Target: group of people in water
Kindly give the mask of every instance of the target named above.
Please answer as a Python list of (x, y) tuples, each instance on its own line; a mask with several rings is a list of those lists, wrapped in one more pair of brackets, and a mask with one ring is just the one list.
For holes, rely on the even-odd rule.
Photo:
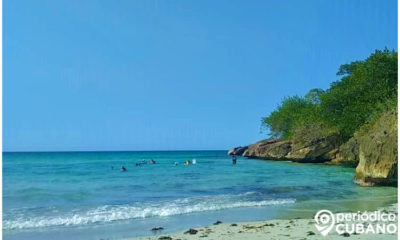
[[(147, 162), (144, 158), (140, 163), (136, 163), (135, 166), (140, 166), (144, 164), (150, 164), (151, 165), (156, 164), (156, 161), (152, 160), (154, 159), (149, 159), (151, 160), (147, 163)], [(127, 171), (127, 168), (125, 166), (121, 166), (121, 171), (123, 172)], [(114, 168), (114, 166), (111, 166), (112, 171)]]
[[(148, 163), (144, 158), (141, 162), (137, 163), (135, 163), (135, 166), (139, 166), (147, 164), (151, 165), (156, 164), (156, 160), (155, 162), (152, 158)], [(196, 159), (192, 159), (192, 161), (188, 160), (187, 159), (184, 163), (184, 165), (188, 166), (189, 165), (195, 165), (197, 163)], [(233, 155), (232, 158), (232, 163), (234, 166), (237, 162), (237, 159), (235, 155)], [(125, 166), (121, 166), (121, 171), (123, 172), (127, 171), (127, 168)], [(179, 163), (178, 162), (174, 162), (174, 164), (176, 167)], [(111, 167), (112, 171), (114, 168), (112, 165)]]
[[(134, 164), (137, 166), (140, 166), (144, 164), (147, 164), (147, 161), (144, 159), (139, 163)], [(156, 162), (152, 159), (151, 158), (148, 164), (153, 165), (151, 164), (156, 164)]]

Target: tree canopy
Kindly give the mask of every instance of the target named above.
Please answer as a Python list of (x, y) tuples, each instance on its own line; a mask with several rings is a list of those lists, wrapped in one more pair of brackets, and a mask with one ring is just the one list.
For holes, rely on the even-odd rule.
[(362, 61), (356, 61), (346, 64), (340, 66), (337, 74), (341, 79), (332, 83), (329, 89), (325, 90), (319, 89), (312, 89), (303, 97), (298, 96), (286, 97), (281, 103), (276, 110), (266, 117), (262, 119), (262, 125), (268, 128), (272, 137), (285, 138), (291, 138), (296, 129), (315, 125), (319, 125), (328, 130), (332, 130), (339, 131), (344, 138), (350, 138), (356, 130), (376, 116), (383, 112), (397, 107), (397, 52), (385, 49), (383, 50), (377, 50), (366, 59)]

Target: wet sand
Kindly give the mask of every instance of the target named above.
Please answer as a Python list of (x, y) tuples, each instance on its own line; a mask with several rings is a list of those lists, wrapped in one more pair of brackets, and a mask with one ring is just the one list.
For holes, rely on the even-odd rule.
[[(158, 233), (152, 236), (124, 239), (127, 240), (177, 240), (212, 239), (231, 240), (252, 239), (256, 240), (267, 239), (275, 240), (286, 239), (301, 240), (324, 239), (365, 239), (369, 240), (382, 239), (392, 240), (397, 239), (397, 234), (374, 234), (370, 233), (366, 234), (344, 234), (340, 235), (334, 230), (330, 231), (324, 238), (316, 228), (314, 219), (308, 218), (306, 219), (269, 220), (267, 221), (247, 222), (233, 223), (220, 223), (205, 227), (196, 228), (172, 234), (162, 234), (162, 230)], [(383, 212), (392, 213), (397, 214), (397, 204), (378, 209)]]

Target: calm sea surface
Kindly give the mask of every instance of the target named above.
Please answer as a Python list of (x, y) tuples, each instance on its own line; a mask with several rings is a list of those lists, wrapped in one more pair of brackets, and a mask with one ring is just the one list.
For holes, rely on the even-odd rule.
[[(211, 224), (217, 220), (228, 222), (260, 220), (292, 216), (299, 214), (310, 216), (318, 209), (325, 208), (335, 211), (353, 209), (359, 210), (373, 208), (396, 202), (398, 189), (388, 187), (360, 188), (352, 182), (354, 169), (341, 167), (310, 164), (300, 164), (285, 162), (239, 159), (237, 165), (232, 165), (231, 158), (226, 155), (226, 151), (172, 151), (170, 152), (86, 152), (56, 153), (3, 153), (3, 239), (90, 239), (108, 239), (148, 235), (152, 235), (151, 228), (161, 226), (165, 228), (162, 233), (179, 231), (187, 228)], [(155, 159), (156, 164), (135, 166), (143, 160)], [(185, 166), (183, 162), (194, 159), (197, 164)], [(127, 172), (120, 171), (121, 166), (126, 166)]]

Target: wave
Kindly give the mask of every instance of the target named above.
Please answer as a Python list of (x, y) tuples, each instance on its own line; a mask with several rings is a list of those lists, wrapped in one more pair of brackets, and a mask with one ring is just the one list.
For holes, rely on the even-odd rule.
[(170, 201), (151, 203), (147, 203), (131, 205), (106, 205), (80, 213), (72, 214), (67, 214), (59, 216), (40, 216), (28, 218), (21, 214), (13, 219), (3, 219), (3, 230), (49, 227), (58, 226), (69, 226), (111, 222), (113, 221), (135, 219), (139, 218), (162, 217), (200, 212), (215, 211), (226, 209), (248, 207), (255, 207), (273, 205), (277, 205), (294, 203), (295, 199), (274, 199), (257, 201), (251, 200), (238, 200), (252, 194), (250, 193), (239, 195), (224, 195), (190, 198), (184, 198)]

